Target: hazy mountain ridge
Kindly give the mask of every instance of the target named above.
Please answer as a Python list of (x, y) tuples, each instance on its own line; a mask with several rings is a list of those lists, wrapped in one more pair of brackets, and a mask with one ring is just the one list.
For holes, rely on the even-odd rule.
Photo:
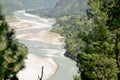
[(35, 9), (48, 8), (53, 8), (55, 5), (57, 1), (58, 0), (0, 0), (0, 5), (1, 5), (3, 9), (3, 13), (6, 14), (10, 14), (15, 11), (17, 10), (26, 9), (26, 10), (29, 9)]
[(53, 8), (58, 0), (21, 0), (22, 4), (23, 4), (25, 9), (30, 9), (31, 8), (35, 9), (44, 8)]
[(9, 14), (15, 11), (23, 9), (27, 10), (32, 9), (35, 11), (29, 12), (35, 14), (42, 16), (57, 17), (58, 17), (74, 14), (80, 14), (84, 12), (85, 12), (85, 11), (88, 6), (87, 5), (87, 1), (89, 0), (0, 0), (0, 3), (3, 7), (3, 11), (5, 14)]
[(35, 10), (33, 11), (35, 12), (29, 12), (31, 13), (43, 16), (54, 17), (60, 17), (73, 14), (82, 14), (80, 13), (84, 14), (85, 13), (87, 8), (88, 8), (87, 2), (89, 1), (87, 0), (82, 1), (84, 0), (57, 0), (56, 5), (55, 3), (54, 7), (48, 9), (48, 8), (41, 9)]
[(87, 1), (89, 0), (60, 0), (56, 3), (54, 11), (56, 11), (56, 15), (59, 14), (61, 14), (59, 16), (63, 15), (67, 15), (75, 13), (81, 13), (81, 12), (86, 10), (88, 6), (87, 5)]
[(9, 15), (7, 14), (11, 14), (14, 10), (15, 11), (19, 9), (22, 9), (22, 5), (23, 6), (20, 0), (0, 0), (0, 4), (2, 7), (3, 13)]

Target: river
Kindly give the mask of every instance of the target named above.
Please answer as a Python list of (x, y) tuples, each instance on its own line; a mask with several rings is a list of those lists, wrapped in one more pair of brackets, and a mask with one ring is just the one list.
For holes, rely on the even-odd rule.
[[(66, 51), (62, 45), (56, 45), (43, 42), (39, 41), (35, 41), (23, 39), (20, 39), (20, 42), (24, 43), (29, 49), (29, 53), (35, 54), (35, 55), (39, 56), (43, 56), (52, 57), (58, 66), (58, 68), (55, 74), (50, 78), (47, 80), (73, 80), (73, 76), (77, 75), (77, 71), (76, 62), (67, 57), (64, 56), (65, 51)], [(27, 34), (34, 32), (38, 33), (42, 31), (47, 31), (51, 30), (52, 26), (53, 23), (54, 25), (55, 21), (53, 20), (46, 22), (40, 20), (36, 17), (31, 16), (27, 15), (24, 15), (24, 12), (20, 11), (16, 11), (18, 12), (14, 12), (15, 16), (19, 18), (24, 20), (29, 21), (35, 22), (39, 24), (39, 23), (43, 23), (48, 25), (50, 26), (45, 27), (43, 26), (39, 28), (25, 30), (21, 30), (16, 32), (16, 35), (26, 34), (29, 33)], [(44, 18), (42, 18), (46, 20), (48, 19)], [(41, 35), (40, 33), (39, 35)]]

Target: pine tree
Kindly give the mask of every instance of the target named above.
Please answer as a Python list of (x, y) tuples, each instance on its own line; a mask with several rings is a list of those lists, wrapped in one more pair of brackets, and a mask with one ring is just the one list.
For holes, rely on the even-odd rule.
[[(108, 10), (107, 13), (108, 15), (107, 24), (109, 27), (110, 31), (112, 31), (115, 35), (115, 50), (116, 56), (117, 66), (119, 70), (120, 71), (120, 1), (118, 0), (114, 0), (114, 2), (110, 1), (110, 3), (109, 1), (107, 5), (106, 5)], [(120, 80), (120, 72), (118, 74), (118, 80)], [(114, 6), (111, 6), (112, 5)]]
[[(87, 19), (92, 19), (93, 21), (93, 22), (92, 26), (94, 27), (92, 31), (88, 33), (85, 37), (85, 35), (82, 36), (82, 40), (84, 41), (86, 46), (84, 48), (80, 54), (78, 56), (78, 64), (77, 64), (81, 72), (81, 76), (83, 80), (117, 80), (117, 73), (119, 72), (117, 66), (115, 56), (115, 52), (114, 47), (115, 49), (114, 41), (115, 43), (114, 34), (110, 31), (109, 30), (109, 26), (106, 25), (107, 21), (108, 21), (110, 16), (108, 18), (108, 13), (109, 9), (114, 6), (115, 0), (107, 1), (109, 0), (89, 0), (90, 9), (87, 10), (88, 16), (89, 18)], [(111, 3), (113, 4), (108, 4)]]
[(18, 42), (18, 40), (13, 37), (15, 32), (13, 31), (15, 30), (11, 29), (5, 20), (4, 16), (2, 15), (1, 6), (0, 8), (0, 80), (4, 80), (9, 79), (15, 76), (19, 70), (21, 70), (24, 66), (24, 59), (25, 59), (28, 52), (28, 50), (26, 46)]

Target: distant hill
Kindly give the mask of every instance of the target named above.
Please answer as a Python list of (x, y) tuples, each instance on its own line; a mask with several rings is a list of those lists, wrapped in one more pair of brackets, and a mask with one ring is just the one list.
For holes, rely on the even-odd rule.
[(41, 9), (45, 8), (43, 9), (48, 8), (46, 9), (50, 8), (49, 9), (54, 7), (57, 1), (58, 0), (0, 0), (0, 4), (3, 8), (3, 13), (7, 14), (11, 14), (13, 12), (17, 10), (26, 9), (26, 10), (29, 9), (38, 9), (36, 10), (43, 8)]
[[(85, 12), (85, 11), (88, 6), (87, 5), (87, 1), (89, 0), (0, 0), (0, 3), (3, 7), (3, 12), (6, 14), (10, 14), (15, 11), (23, 9), (27, 10), (29, 13), (36, 14), (42, 16), (57, 17), (59, 17), (67, 15), (76, 14), (80, 14), (84, 12)], [(30, 12), (32, 11), (28, 11), (32, 9), (34, 11)]]
[(20, 0), (24, 6), (23, 7), (23, 8), (28, 9), (32, 8), (33, 9), (37, 9), (42, 8), (46, 9), (44, 8), (53, 8), (58, 0)]
[(55, 6), (50, 9), (46, 9), (48, 8), (36, 10), (32, 13), (34, 13), (38, 15), (44, 15), (42, 16), (46, 15), (44, 16), (54, 17), (58, 17), (74, 14), (84, 14), (86, 10), (88, 7), (87, 2), (89, 1), (87, 0), (57, 0), (56, 4), (54, 5)]
[(88, 7), (87, 4), (88, 0), (58, 0), (58, 1), (55, 6), (53, 11), (56, 13), (54, 15), (60, 16), (64, 15), (75, 14), (83, 13)]
[(2, 7), (3, 13), (8, 15), (9, 14), (13, 13), (12, 12), (17, 10), (22, 9), (22, 4), (20, 0), (0, 0), (0, 4)]

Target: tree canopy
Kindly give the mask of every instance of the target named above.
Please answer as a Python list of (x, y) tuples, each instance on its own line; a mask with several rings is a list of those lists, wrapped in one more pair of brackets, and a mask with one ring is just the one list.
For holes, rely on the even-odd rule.
[(14, 36), (15, 32), (13, 29), (11, 29), (5, 20), (4, 16), (2, 14), (1, 7), (0, 9), (0, 80), (4, 80), (9, 79), (16, 75), (18, 71), (22, 69), (24, 66), (24, 59), (25, 59), (28, 52), (28, 51), (27, 47), (23, 44), (18, 42), (17, 38), (16, 40)]
[[(120, 68), (120, 1), (118, 0), (89, 0), (88, 4), (89, 6), (89, 7), (86, 11), (88, 17), (80, 17), (79, 15), (71, 16), (67, 16), (60, 18), (59, 17), (58, 23), (54, 29), (52, 30), (58, 32), (64, 36), (66, 37), (66, 44), (65, 48), (67, 49), (66, 53), (75, 57), (76, 59), (77, 57), (77, 65), (79, 68), (80, 75), (82, 80), (120, 80), (120, 72), (119, 74)], [(80, 79), (76, 77), (75, 80), (78, 79), (78, 80)]]

